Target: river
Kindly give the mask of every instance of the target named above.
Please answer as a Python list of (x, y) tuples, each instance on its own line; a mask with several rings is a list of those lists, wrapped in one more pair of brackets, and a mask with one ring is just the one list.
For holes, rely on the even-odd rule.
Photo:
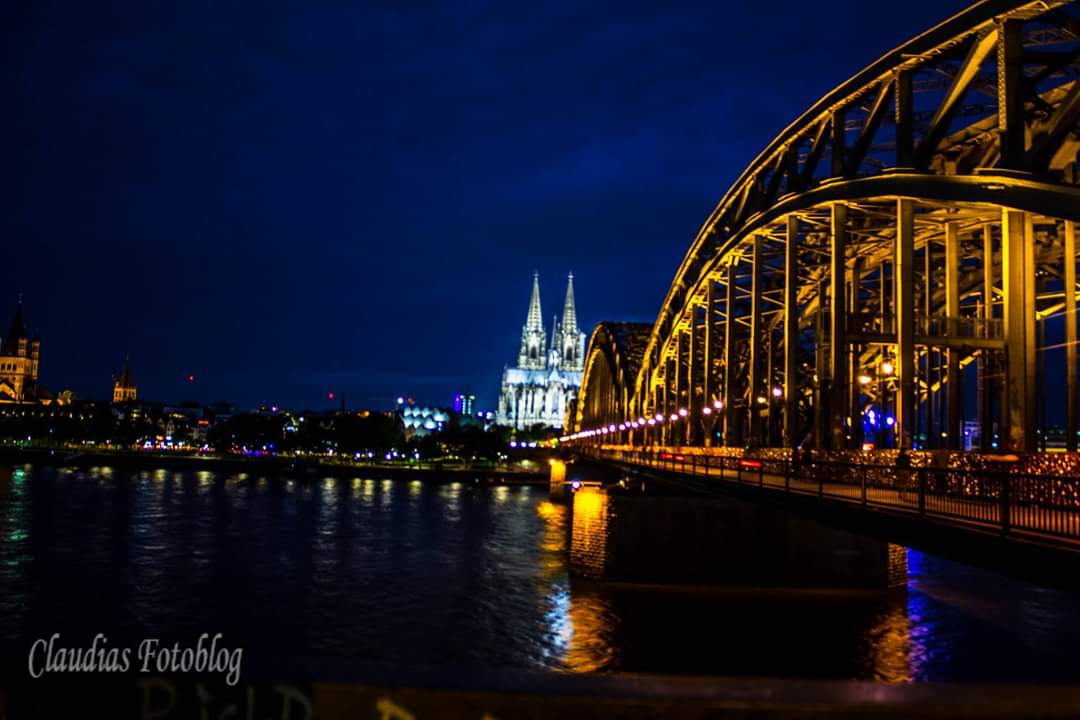
[(85, 470), (20, 465), (0, 471), (0, 646), (4, 673), (25, 673), (28, 649), (35, 639), (60, 633), (65, 646), (87, 646), (97, 632), (119, 647), (150, 637), (192, 645), (200, 634), (221, 632), (229, 646), (244, 648), (245, 672), (291, 673), (297, 665), (362, 679), (366, 668), (408, 677), (410, 673), (613, 672), (871, 679), (892, 682), (1080, 682), (1080, 599), (910, 550), (908, 591), (887, 595), (730, 589), (662, 589), (598, 584), (569, 579), (565, 559), (565, 508), (548, 502), (545, 488), (426, 483), (365, 477), (304, 481), (202, 472)]

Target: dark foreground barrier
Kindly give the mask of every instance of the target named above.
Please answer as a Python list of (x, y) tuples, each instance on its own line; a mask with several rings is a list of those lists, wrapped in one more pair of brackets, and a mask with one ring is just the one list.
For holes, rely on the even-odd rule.
[(416, 683), (403, 687), (391, 682), (367, 684), (325, 682), (299, 683), (266, 681), (228, 686), (218, 678), (101, 675), (49, 677), (0, 691), (0, 718), (15, 720), (26, 718), (99, 717), (157, 720), (180, 718), (255, 720), (357, 719), (400, 720), (445, 719), (504, 720), (515, 718), (713, 718), (717, 717), (790, 718), (1067, 718), (1080, 716), (1080, 687), (898, 685), (837, 681), (679, 678), (648, 676), (531, 675), (470, 678), (468, 682)]

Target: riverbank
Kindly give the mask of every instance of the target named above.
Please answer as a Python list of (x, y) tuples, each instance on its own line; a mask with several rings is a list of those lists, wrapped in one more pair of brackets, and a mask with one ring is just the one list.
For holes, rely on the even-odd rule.
[(26, 464), (86, 468), (106, 466), (119, 469), (195, 471), (206, 470), (224, 474), (245, 473), (266, 476), (288, 476), (295, 479), (313, 480), (327, 478), (417, 479), (429, 482), (477, 482), (483, 484), (528, 485), (548, 485), (548, 467), (545, 460), (532, 460), (534, 467), (507, 466), (503, 467), (466, 467), (437, 464), (373, 464), (332, 461), (317, 458), (249, 457), (205, 455), (180, 455), (134, 452), (100, 451), (68, 451), (60, 449), (24, 449), (7, 447), (0, 449), (0, 464)]

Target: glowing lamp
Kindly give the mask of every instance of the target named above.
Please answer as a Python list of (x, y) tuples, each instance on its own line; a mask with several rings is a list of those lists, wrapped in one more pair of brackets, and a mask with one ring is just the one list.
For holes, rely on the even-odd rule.
[(783, 390), (779, 387), (774, 387), (772, 390), (772, 395), (776, 398), (780, 398), (783, 394)]
[(891, 362), (885, 361), (882, 365), (882, 372), (887, 375), (891, 375), (894, 371), (894, 367)]
[(678, 412), (679, 416), (685, 417), (688, 413), (687, 409), (685, 408), (680, 408)]
[(707, 406), (703, 408), (702, 413), (705, 415), (709, 415), (712, 413), (712, 409)]
[(860, 385), (868, 385), (871, 381), (871, 376), (865, 375), (858, 375), (858, 381)]

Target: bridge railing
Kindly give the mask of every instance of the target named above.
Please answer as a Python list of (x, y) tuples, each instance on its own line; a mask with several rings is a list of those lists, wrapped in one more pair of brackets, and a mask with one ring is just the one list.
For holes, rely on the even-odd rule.
[(589, 452), (596, 457), (626, 465), (647, 467), (700, 483), (724, 482), (772, 491), (888, 509), (946, 521), (996, 529), (1002, 533), (1038, 534), (1061, 540), (1080, 542), (1080, 478), (1026, 473), (866, 463), (825, 462), (812, 460), (738, 457), (681, 453), (675, 450), (650, 449), (628, 450), (595, 449)]

